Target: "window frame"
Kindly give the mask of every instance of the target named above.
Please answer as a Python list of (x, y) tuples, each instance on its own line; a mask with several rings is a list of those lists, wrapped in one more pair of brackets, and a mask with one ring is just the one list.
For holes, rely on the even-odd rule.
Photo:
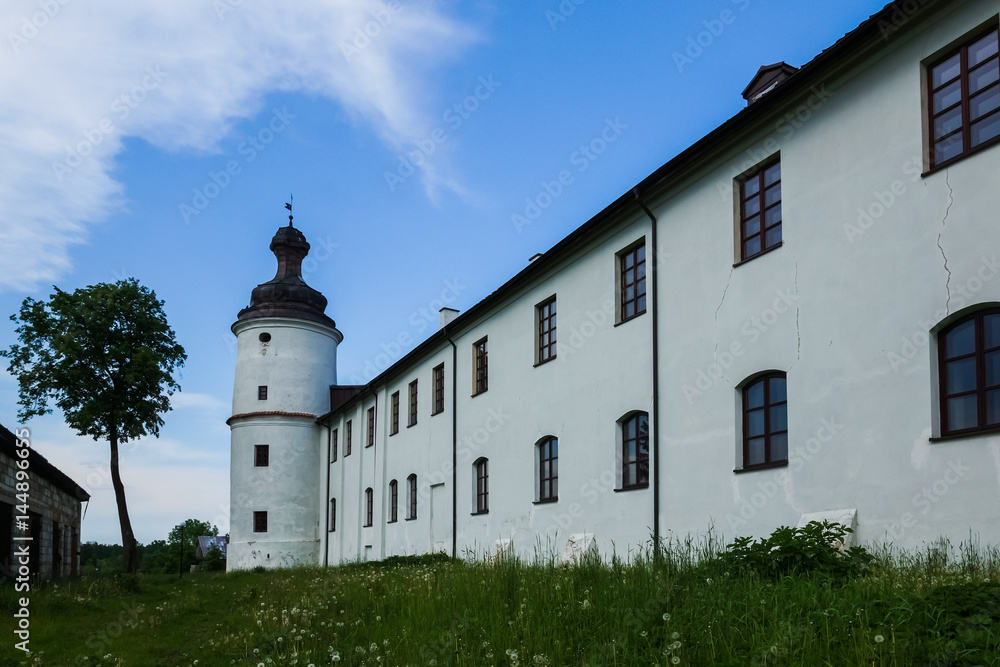
[(389, 482), (390, 500), (390, 507), (388, 523), (396, 523), (398, 520), (398, 481), (394, 479)]
[(339, 451), (339, 428), (334, 428), (330, 430), (330, 462), (333, 463), (338, 461)]
[(329, 502), (329, 511), (328, 532), (336, 532), (336, 498), (331, 498)]
[(489, 513), (489, 472), (488, 468), (489, 462), (487, 458), (483, 457), (476, 460), (473, 466), (475, 478), (475, 510), (472, 515), (486, 514)]
[[(538, 454), (537, 481), (536, 486), (537, 498), (536, 503), (558, 502), (558, 438), (554, 436), (547, 436), (536, 443), (536, 450)], [(547, 475), (545, 463), (549, 464)]]
[(366, 444), (366, 448), (374, 446), (375, 442), (375, 407), (373, 406), (368, 408), (367, 413), (367, 425)]
[(445, 386), (444, 363), (442, 363), (433, 368), (432, 374), (433, 380), (433, 403), (432, 416), (443, 412), (445, 403)]
[(408, 386), (408, 421), (407, 428), (411, 427), (417, 424), (418, 418), (418, 379), (414, 379)]
[[(1000, 307), (992, 306), (977, 309), (950, 323), (938, 333), (938, 403), (940, 430), (940, 438), (953, 438), (981, 434), (994, 434), (1000, 430), (1000, 422), (993, 424), (986, 423), (987, 415), (987, 397), (992, 392), (1000, 392), (1000, 382), (990, 386), (986, 385), (987, 355), (1000, 355), (1000, 345), (986, 348), (985, 333), (985, 321), (987, 317), (1000, 316)], [(977, 414), (977, 426), (960, 429), (949, 430), (948, 401), (952, 398), (975, 395)], [(948, 394), (948, 364), (969, 360), (973, 359), (976, 385), (974, 389)], [(973, 323), (974, 340), (973, 345), (973, 352), (947, 358), (947, 335), (969, 322)]]
[[(741, 391), (742, 438), (741, 448), (742, 456), (740, 472), (787, 466), (790, 446), (788, 440), (788, 392), (787, 373), (780, 371), (770, 371), (753, 376), (742, 384)], [(764, 461), (756, 464), (748, 464), (750, 441), (764, 437)], [(762, 411), (764, 418), (764, 435), (749, 436), (749, 420), (750, 412)], [(771, 441), (773, 436), (785, 434), (786, 446), (785, 458), (781, 459), (773, 458), (771, 452)], [(771, 379), (781, 379), (785, 381), (785, 399), (781, 401), (770, 401)], [(785, 406), (785, 428), (772, 430), (770, 425), (772, 408)], [(763, 402), (761, 406), (748, 409), (749, 391), (759, 383), (763, 383)]]
[[(649, 484), (649, 416), (647, 412), (637, 411), (628, 415), (619, 422), (619, 429), (621, 440), (621, 473), (619, 479), (619, 491), (648, 488)], [(645, 435), (645, 454), (643, 457), (641, 445), (643, 439), (640, 426), (644, 419), (646, 424)], [(635, 423), (636, 438), (627, 438), (629, 424)], [(629, 445), (633, 440), (636, 444), (636, 456), (634, 461), (629, 454)], [(634, 467), (636, 480), (627, 482), (629, 467)]]
[(350, 456), (352, 452), (352, 420), (346, 420), (345, 427), (345, 457)]
[(535, 350), (536, 358), (536, 366), (552, 361), (557, 355), (557, 295), (553, 295), (535, 306), (536, 320)]
[(258, 400), (263, 401), (268, 399), (268, 385), (258, 385)]
[(253, 533), (268, 533), (268, 522), (267, 511), (253, 511)]
[(488, 335), (473, 343), (473, 397), (488, 391)]
[(415, 473), (411, 473), (407, 478), (407, 482), (408, 486), (407, 490), (408, 494), (408, 512), (406, 520), (415, 520), (417, 517), (417, 477)]
[[(991, 90), (1000, 90), (1000, 80), (990, 83), (974, 93), (970, 92), (970, 75), (976, 70), (985, 70), (993, 61), (995, 67), (1000, 67), (1000, 53), (995, 53), (969, 68), (969, 47), (994, 33), (1000, 44), (1000, 27), (994, 19), (989, 25), (970, 32), (942, 55), (928, 61), (925, 66), (926, 104), (926, 130), (928, 171), (934, 171), (1000, 142), (1000, 134), (972, 146), (972, 126), (991, 117), (996, 121), (1000, 111), (998, 107), (983, 114), (973, 121), (971, 117), (971, 108), (974, 98), (987, 95)], [(957, 82), (959, 86), (959, 100), (938, 112), (934, 111), (935, 94), (948, 88)], [(958, 55), (958, 75), (934, 87), (934, 70), (951, 60)], [(960, 124), (958, 128), (936, 137), (935, 120), (953, 112), (959, 108)], [(937, 156), (937, 145), (951, 137), (961, 138), (962, 148), (956, 155), (940, 160)]]
[(390, 436), (397, 434), (399, 431), (399, 391), (397, 390), (390, 396), (391, 415)]
[[(645, 238), (616, 253), (616, 264), (617, 272), (616, 276), (618, 301), (617, 318), (617, 324), (621, 324), (636, 318), (646, 313), (648, 277), (646, 270)], [(632, 300), (627, 298), (627, 291), (630, 286), (634, 289)], [(634, 312), (630, 315), (626, 314), (629, 305), (634, 305)], [(628, 281), (628, 275), (629, 270), (633, 273), (633, 281)], [(626, 259), (632, 259), (632, 266), (626, 266)], [(642, 277), (637, 276), (642, 265)], [(638, 287), (641, 282), (641, 294)], [(640, 251), (642, 256), (639, 258)]]
[(269, 445), (265, 444), (256, 444), (254, 451), (254, 467), (269, 467)]
[(373, 527), (373, 487), (368, 487), (365, 491), (365, 522), (362, 527)]
[[(783, 246), (783, 198), (780, 192), (783, 188), (781, 158), (780, 153), (770, 157), (736, 179), (737, 219), (738, 265), (749, 261)], [(755, 237), (759, 238), (760, 248), (755, 253), (747, 254), (747, 241)], [(778, 209), (779, 217), (777, 222), (770, 225), (766, 225), (766, 211)], [(767, 206), (766, 193), (776, 187), (779, 191), (779, 196), (776, 202)], [(751, 235), (746, 234), (747, 222), (758, 217), (758, 231)], [(776, 166), (778, 167), (778, 178), (769, 184), (766, 180), (767, 171)], [(778, 230), (779, 238), (775, 243), (767, 244), (767, 234), (774, 229)], [(757, 190), (749, 196), (745, 194), (745, 185), (757, 180)], [(755, 213), (747, 216), (747, 204), (755, 200), (758, 207)]]

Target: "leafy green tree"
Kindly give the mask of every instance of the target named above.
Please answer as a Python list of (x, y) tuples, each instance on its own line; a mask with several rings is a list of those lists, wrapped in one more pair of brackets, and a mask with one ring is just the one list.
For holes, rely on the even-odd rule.
[(147, 545), (139, 545), (138, 551), (139, 561), (139, 571), (143, 573), (162, 573), (168, 570), (168, 546), (166, 540), (155, 540)]
[(134, 573), (137, 567), (136, 542), (129, 518), (124, 488), (119, 469), (119, 444), (145, 436), (157, 436), (163, 423), (161, 413), (171, 410), (169, 396), (180, 388), (172, 375), (186, 360), (186, 353), (178, 343), (155, 294), (132, 278), (111, 284), (100, 283), (68, 293), (56, 288), (48, 302), (26, 298), (12, 320), (19, 323), (17, 330), (19, 343), (0, 353), (10, 361), (9, 370), (19, 381), (19, 417), (22, 421), (51, 412), (50, 399), (64, 413), (67, 424), (81, 435), (109, 441), (111, 474), (122, 534), (124, 571)]
[(205, 556), (202, 563), (202, 568), (206, 571), (221, 571), (225, 570), (226, 564), (226, 558), (221, 551), (216, 545), (212, 545)]
[(188, 518), (183, 524), (179, 524), (170, 531), (167, 542), (167, 561), (166, 572), (177, 572), (179, 567), (184, 571), (189, 570), (191, 565), (196, 563), (196, 552), (199, 536), (218, 536), (218, 528), (213, 526), (210, 523)]

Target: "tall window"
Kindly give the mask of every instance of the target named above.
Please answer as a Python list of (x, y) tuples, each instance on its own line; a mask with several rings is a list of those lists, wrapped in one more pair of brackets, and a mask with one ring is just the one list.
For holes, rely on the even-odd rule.
[(488, 459), (482, 458), (475, 462), (476, 486), (476, 513), (484, 513), (488, 512), (488, 495), (489, 491), (488, 486), (489, 477), (488, 472)]
[(949, 326), (938, 337), (939, 350), (942, 435), (948, 435), (990, 430), (1000, 427), (1000, 309), (991, 309), (975, 313)]
[(352, 420), (347, 420), (345, 427), (345, 456), (349, 456), (351, 454), (352, 444)]
[(331, 462), (336, 462), (338, 459), (338, 451), (339, 447), (338, 442), (338, 429), (332, 429), (330, 433), (330, 458)]
[(267, 467), (269, 464), (269, 445), (255, 445), (255, 467)]
[(536, 306), (538, 326), (538, 356), (537, 363), (540, 364), (555, 358), (556, 354), (556, 296)]
[(539, 501), (555, 501), (558, 497), (558, 440), (554, 437), (547, 437), (538, 444), (539, 475), (538, 479)]
[(258, 400), (267, 400), (268, 387), (263, 385), (258, 387)]
[(394, 479), (389, 483), (390, 499), (389, 523), (393, 523), (397, 521), (398, 517), (398, 485), (397, 480)]
[(740, 184), (741, 201), (740, 218), (742, 260), (749, 259), (780, 244), (782, 239), (781, 186), (781, 171), (780, 162), (773, 162), (748, 177)]
[(969, 42), (928, 67), (929, 109), (930, 121), (931, 167), (941, 165), (1000, 138), (1000, 57), (998, 53), (998, 29), (995, 27), (985, 34), (980, 33)]
[(267, 532), (267, 511), (253, 511), (253, 532)]
[(370, 487), (365, 490), (365, 513), (366, 511), (364, 527), (369, 527), (373, 525), (373, 489)]
[(328, 532), (336, 532), (336, 499), (331, 497), (330, 502), (328, 528)]
[(622, 447), (622, 469), (621, 488), (625, 489), (648, 486), (649, 477), (649, 456), (648, 413), (637, 413), (621, 421)]
[(444, 393), (444, 386), (445, 382), (444, 373), (444, 364), (441, 364), (433, 369), (433, 379), (434, 393), (433, 410), (432, 414), (437, 414), (443, 412), (445, 400)]
[(418, 381), (414, 379), (409, 385), (409, 416), (408, 427), (417, 424), (417, 411)]
[(411, 474), (407, 479), (409, 503), (407, 519), (412, 520), (417, 518), (417, 477), (415, 474)]
[(485, 337), (474, 344), (474, 395), (487, 391), (488, 385), (488, 339)]
[(788, 454), (786, 378), (785, 373), (770, 373), (755, 380), (743, 388), (743, 468), (787, 462)]
[(391, 422), (390, 435), (394, 435), (398, 433), (399, 429), (399, 391), (395, 391), (391, 396)]
[(620, 287), (619, 300), (620, 307), (619, 314), (619, 321), (623, 322), (642, 314), (646, 311), (646, 276), (645, 245), (641, 244), (618, 255), (619, 265), (619, 283)]
[(367, 424), (366, 447), (370, 447), (374, 445), (375, 439), (375, 407), (370, 407), (367, 412)]

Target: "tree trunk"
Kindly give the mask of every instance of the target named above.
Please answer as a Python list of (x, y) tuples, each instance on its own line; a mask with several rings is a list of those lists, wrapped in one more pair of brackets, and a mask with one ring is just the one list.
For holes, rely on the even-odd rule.
[(115, 493), (122, 535), (123, 553), (123, 569), (129, 573), (135, 573), (137, 569), (136, 542), (130, 522), (126, 503), (125, 490), (120, 476), (119, 467), (118, 434), (113, 428), (110, 436), (111, 458), (110, 466), (113, 485)]

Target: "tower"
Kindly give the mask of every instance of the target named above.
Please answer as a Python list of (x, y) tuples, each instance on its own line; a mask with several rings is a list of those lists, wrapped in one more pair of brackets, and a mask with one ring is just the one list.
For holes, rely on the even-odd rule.
[(278, 263), (275, 278), (253, 289), (249, 306), (240, 311), (232, 329), (238, 340), (232, 416), (227, 422), (231, 428), (231, 488), (228, 569), (316, 564), (319, 560), (321, 504), (320, 474), (324, 451), (323, 427), (316, 424), (317, 417), (330, 409), (329, 386), (336, 383), (336, 351), (343, 337), (325, 311), (328, 299), (303, 281), (301, 267), (310, 247), (301, 231), (293, 227), (289, 215), (289, 225), (278, 229), (270, 244)]

